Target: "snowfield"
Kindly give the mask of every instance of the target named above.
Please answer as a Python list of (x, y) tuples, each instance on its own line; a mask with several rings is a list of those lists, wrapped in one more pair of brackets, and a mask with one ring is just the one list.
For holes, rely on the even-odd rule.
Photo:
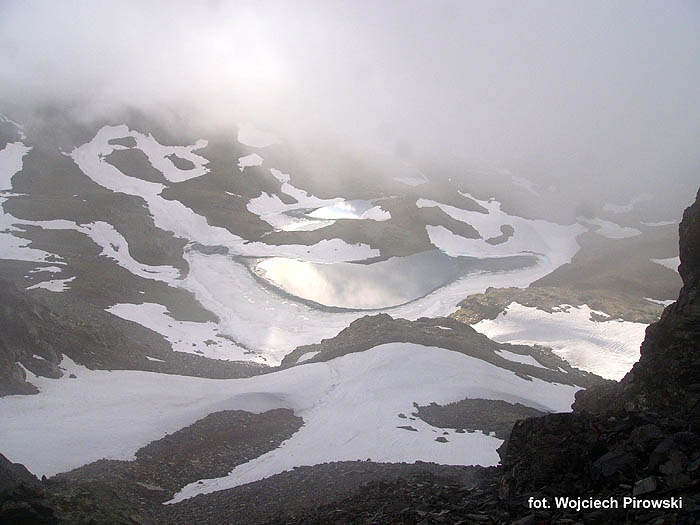
[(677, 271), (680, 264), (680, 260), (679, 256), (675, 256), (677, 257), (673, 257), (662, 259), (649, 259), (653, 262), (660, 265), (670, 269), (674, 271)]
[(610, 239), (620, 239), (633, 237), (641, 235), (641, 231), (635, 228), (627, 227), (623, 227), (615, 223), (601, 219), (589, 219), (582, 217), (578, 217), (577, 220), (581, 223), (590, 226), (592, 230), (597, 234)]
[[(194, 251), (185, 251), (185, 258), (191, 270), (180, 286), (192, 292), (200, 303), (220, 319), (219, 332), (230, 336), (241, 345), (258, 351), (261, 355), (247, 354), (243, 358), (257, 360), (264, 356), (266, 364), (279, 364), (284, 356), (298, 346), (315, 343), (325, 338), (334, 337), (354, 320), (367, 314), (361, 311), (336, 311), (320, 310), (290, 296), (285, 296), (268, 286), (262, 286), (245, 266), (229, 256), (219, 255), (207, 255)], [(525, 287), (548, 273), (547, 267), (540, 265), (510, 271), (496, 272), (477, 272), (471, 273), (421, 298), (404, 305), (380, 310), (398, 318), (413, 320), (423, 317), (437, 317), (446, 316), (457, 310), (459, 302), (469, 295), (484, 292), (489, 286), (502, 287), (510, 286)]]
[[(37, 475), (53, 475), (102, 458), (130, 460), (138, 449), (215, 411), (240, 409), (257, 413), (275, 408), (289, 408), (305, 420), (304, 426), (277, 449), (236, 468), (228, 477), (187, 486), (176, 496), (177, 500), (254, 481), (298, 466), (330, 461), (368, 459), (381, 462), (424, 461), (461, 465), (496, 465), (501, 440), (479, 432), (458, 434), (448, 430), (448, 444), (434, 441), (443, 432), (417, 420), (399, 419), (398, 413), (411, 414), (414, 402), (444, 404), (467, 398), (501, 399), (548, 411), (569, 411), (578, 387), (547, 382), (534, 378), (530, 381), (484, 361), (448, 350), (405, 343), (391, 343), (321, 363), (311, 363), (248, 379), (214, 380), (136, 371), (91, 371), (64, 358), (62, 365), (67, 374), (57, 380), (27, 375), (41, 390), (38, 395), (0, 397), (0, 418), (13, 424), (0, 427), (0, 450), (12, 460), (21, 462)], [(418, 433), (396, 427), (410, 423)]]
[[(503, 257), (517, 255), (538, 255), (542, 265), (548, 267), (550, 271), (561, 265), (569, 262), (580, 248), (576, 240), (577, 236), (585, 230), (582, 226), (577, 224), (566, 226), (542, 220), (532, 220), (510, 215), (502, 211), (500, 202), (494, 200), (486, 201), (477, 199), (464, 192), (464, 196), (472, 199), (486, 209), (488, 213), (466, 210), (427, 199), (417, 199), (417, 207), (437, 207), (454, 219), (470, 225), (478, 231), (481, 239), (469, 239), (455, 234), (443, 226), (426, 226), (431, 243), (449, 255), (454, 256), (465, 256), (482, 258), (489, 257)], [(513, 226), (514, 234), (503, 243), (493, 245), (485, 241), (502, 235), (501, 226)]]
[(495, 320), (484, 320), (472, 326), (477, 330), (495, 341), (516, 344), (532, 345), (536, 344), (551, 347), (557, 355), (568, 361), (571, 365), (597, 374), (608, 379), (619, 380), (629, 371), (640, 356), (640, 346), (645, 337), (646, 324), (615, 320), (600, 322), (591, 319), (591, 313), (607, 316), (599, 312), (595, 312), (585, 305), (578, 308), (563, 305), (560, 312), (549, 313), (513, 302)]

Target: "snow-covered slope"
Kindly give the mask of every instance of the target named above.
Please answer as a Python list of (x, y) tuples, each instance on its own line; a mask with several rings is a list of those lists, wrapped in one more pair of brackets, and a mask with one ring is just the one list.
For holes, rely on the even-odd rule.
[(368, 459), (385, 462), (425, 460), (449, 464), (497, 464), (499, 439), (479, 433), (449, 433), (446, 444), (434, 440), (444, 432), (418, 420), (408, 421), (418, 432), (397, 428), (407, 423), (397, 415), (413, 412), (413, 404), (448, 403), (466, 398), (501, 399), (547, 411), (568, 411), (578, 387), (524, 378), (479, 359), (448, 350), (405, 343), (393, 343), (325, 362), (307, 364), (249, 379), (211, 380), (133, 371), (92, 371), (64, 359), (63, 365), (67, 374), (59, 380), (32, 377), (41, 390), (38, 395), (0, 398), (0, 418), (14, 423), (0, 428), (0, 448), (7, 456), (23, 463), (36, 474), (55, 474), (101, 458), (130, 459), (137, 449), (214, 411), (238, 409), (259, 412), (275, 408), (290, 408), (305, 421), (304, 427), (281, 447), (246, 464), (226, 478), (186, 488), (179, 498), (250, 482), (298, 466), (345, 459)]
[(530, 345), (537, 344), (551, 347), (556, 353), (574, 366), (594, 373), (609, 379), (620, 380), (639, 358), (639, 348), (644, 338), (646, 324), (618, 320), (602, 321), (593, 319), (592, 314), (608, 317), (600, 312), (595, 312), (586, 306), (574, 307), (563, 305), (559, 312), (549, 313), (536, 308), (526, 307), (514, 302), (494, 320), (483, 320), (473, 327), (495, 341)]

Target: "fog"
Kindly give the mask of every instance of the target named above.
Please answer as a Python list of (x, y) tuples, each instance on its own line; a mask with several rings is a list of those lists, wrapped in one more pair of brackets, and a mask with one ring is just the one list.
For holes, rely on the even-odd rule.
[(70, 105), (83, 119), (106, 115), (123, 106), (135, 106), (153, 113), (175, 111), (197, 124), (231, 130), (244, 121), (273, 131), (298, 146), (323, 139), (370, 158), (376, 153), (438, 167), (444, 162), (504, 169), (542, 185), (579, 186), (583, 183), (590, 193), (621, 202), (640, 191), (675, 197), (683, 207), (691, 201), (700, 179), (700, 3), (693, 1), (552, 1), (548, 2), (404, 1), (390, 2), (317, 0), (288, 2), (97, 2), (0, 2), (0, 101), (11, 107), (31, 108), (49, 102)]

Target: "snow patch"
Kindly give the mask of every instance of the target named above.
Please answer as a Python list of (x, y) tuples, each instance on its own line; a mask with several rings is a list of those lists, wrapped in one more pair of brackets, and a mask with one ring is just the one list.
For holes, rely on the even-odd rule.
[(317, 351), (314, 351), (312, 352), (308, 352), (301, 355), (297, 360), (297, 364), (304, 362), (312, 358), (321, 352)]
[(591, 320), (591, 314), (596, 312), (585, 305), (577, 308), (566, 305), (563, 310), (551, 314), (535, 308), (526, 307), (514, 302), (494, 320), (484, 320), (472, 326), (478, 331), (499, 342), (529, 345), (536, 344), (551, 347), (555, 353), (566, 360), (575, 367), (592, 372), (609, 379), (620, 380), (640, 357), (639, 348), (645, 336), (646, 324), (615, 320), (600, 322)]
[(677, 257), (672, 257), (664, 259), (649, 259), (655, 263), (663, 266), (677, 272), (678, 268), (680, 264), (680, 260), (679, 256), (675, 256)]
[(237, 137), (238, 142), (244, 145), (252, 147), (261, 148), (280, 143), (280, 141), (274, 134), (262, 130), (250, 124), (245, 124), (239, 127)]
[[(40, 388), (38, 395), (0, 397), (0, 418), (13, 424), (0, 426), (0, 448), (9, 459), (23, 463), (36, 475), (55, 475), (101, 458), (131, 460), (137, 450), (150, 442), (189, 425), (212, 412), (224, 410), (264, 411), (273, 408), (290, 408), (306, 422), (303, 427), (277, 449), (239, 466), (228, 477), (188, 486), (175, 497), (180, 500), (200, 492), (210, 492), (260, 479), (294, 467), (329, 461), (364, 459), (391, 462), (423, 460), (446, 464), (470, 464), (495, 465), (499, 459), (495, 449), (503, 442), (480, 433), (450, 434), (448, 444), (437, 443), (428, 425), (412, 433), (397, 428), (396, 413), (411, 411), (414, 402), (446, 404), (470, 397), (505, 400), (548, 411), (569, 411), (578, 387), (522, 378), (482, 360), (448, 350), (405, 343), (391, 343), (321, 363), (312, 363), (246, 379), (216, 380), (139, 371), (88, 370), (64, 357), (61, 365), (67, 373), (60, 379), (37, 377), (28, 371), (29, 380)], [(66, 378), (72, 372), (77, 379)]]
[(653, 303), (665, 306), (664, 307), (674, 303), (675, 301), (674, 299), (664, 300), (659, 300), (645, 297), (644, 299), (652, 303)]
[(38, 289), (45, 289), (49, 291), (56, 292), (61, 292), (65, 291), (69, 289), (68, 283), (69, 283), (75, 279), (75, 277), (59, 280), (51, 280), (40, 282), (26, 288), (27, 290)]
[[(552, 270), (562, 264), (568, 263), (580, 248), (575, 238), (585, 230), (578, 224), (566, 226), (542, 220), (533, 220), (507, 214), (501, 210), (501, 205), (497, 200), (481, 201), (468, 194), (462, 193), (487, 209), (487, 213), (465, 210), (426, 199), (417, 199), (417, 207), (438, 207), (454, 219), (469, 224), (479, 232), (481, 239), (468, 239), (455, 234), (443, 226), (426, 226), (431, 243), (449, 255), (454, 256), (466, 256), (482, 258), (489, 257), (502, 257), (516, 255), (538, 255), (541, 263)], [(513, 227), (514, 233), (506, 242), (495, 245), (487, 243), (486, 239), (502, 235), (501, 228), (505, 224)]]
[(196, 354), (212, 359), (229, 360), (243, 360), (264, 361), (259, 358), (243, 357), (247, 350), (220, 336), (217, 324), (209, 322), (178, 321), (171, 317), (165, 306), (155, 303), (125, 304), (117, 304), (105, 310), (123, 319), (137, 323), (158, 333), (167, 339), (171, 344), (174, 351)]
[(241, 172), (247, 167), (258, 166), (263, 165), (263, 158), (256, 153), (254, 153), (249, 155), (238, 158), (238, 166)]
[(541, 364), (535, 359), (530, 355), (525, 355), (519, 354), (505, 350), (496, 350), (497, 354), (507, 360), (523, 364), (530, 365), (540, 368), (548, 368)]
[(612, 222), (601, 219), (590, 219), (583, 217), (577, 217), (578, 222), (593, 227), (593, 231), (601, 236), (612, 239), (620, 239), (634, 237), (639, 235), (643, 232), (635, 228), (621, 226)]

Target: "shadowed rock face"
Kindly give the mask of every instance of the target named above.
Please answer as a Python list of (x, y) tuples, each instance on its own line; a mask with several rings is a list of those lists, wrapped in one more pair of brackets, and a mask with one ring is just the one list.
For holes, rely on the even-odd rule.
[(650, 410), (664, 414), (674, 411), (697, 423), (700, 419), (700, 204), (700, 191), (694, 204), (685, 210), (679, 229), (680, 265), (679, 272), (683, 281), (683, 286), (677, 301), (665, 310), (660, 320), (647, 328), (645, 339), (641, 347), (641, 357), (639, 361), (620, 383), (579, 393), (574, 409), (601, 412), (613, 409)]

